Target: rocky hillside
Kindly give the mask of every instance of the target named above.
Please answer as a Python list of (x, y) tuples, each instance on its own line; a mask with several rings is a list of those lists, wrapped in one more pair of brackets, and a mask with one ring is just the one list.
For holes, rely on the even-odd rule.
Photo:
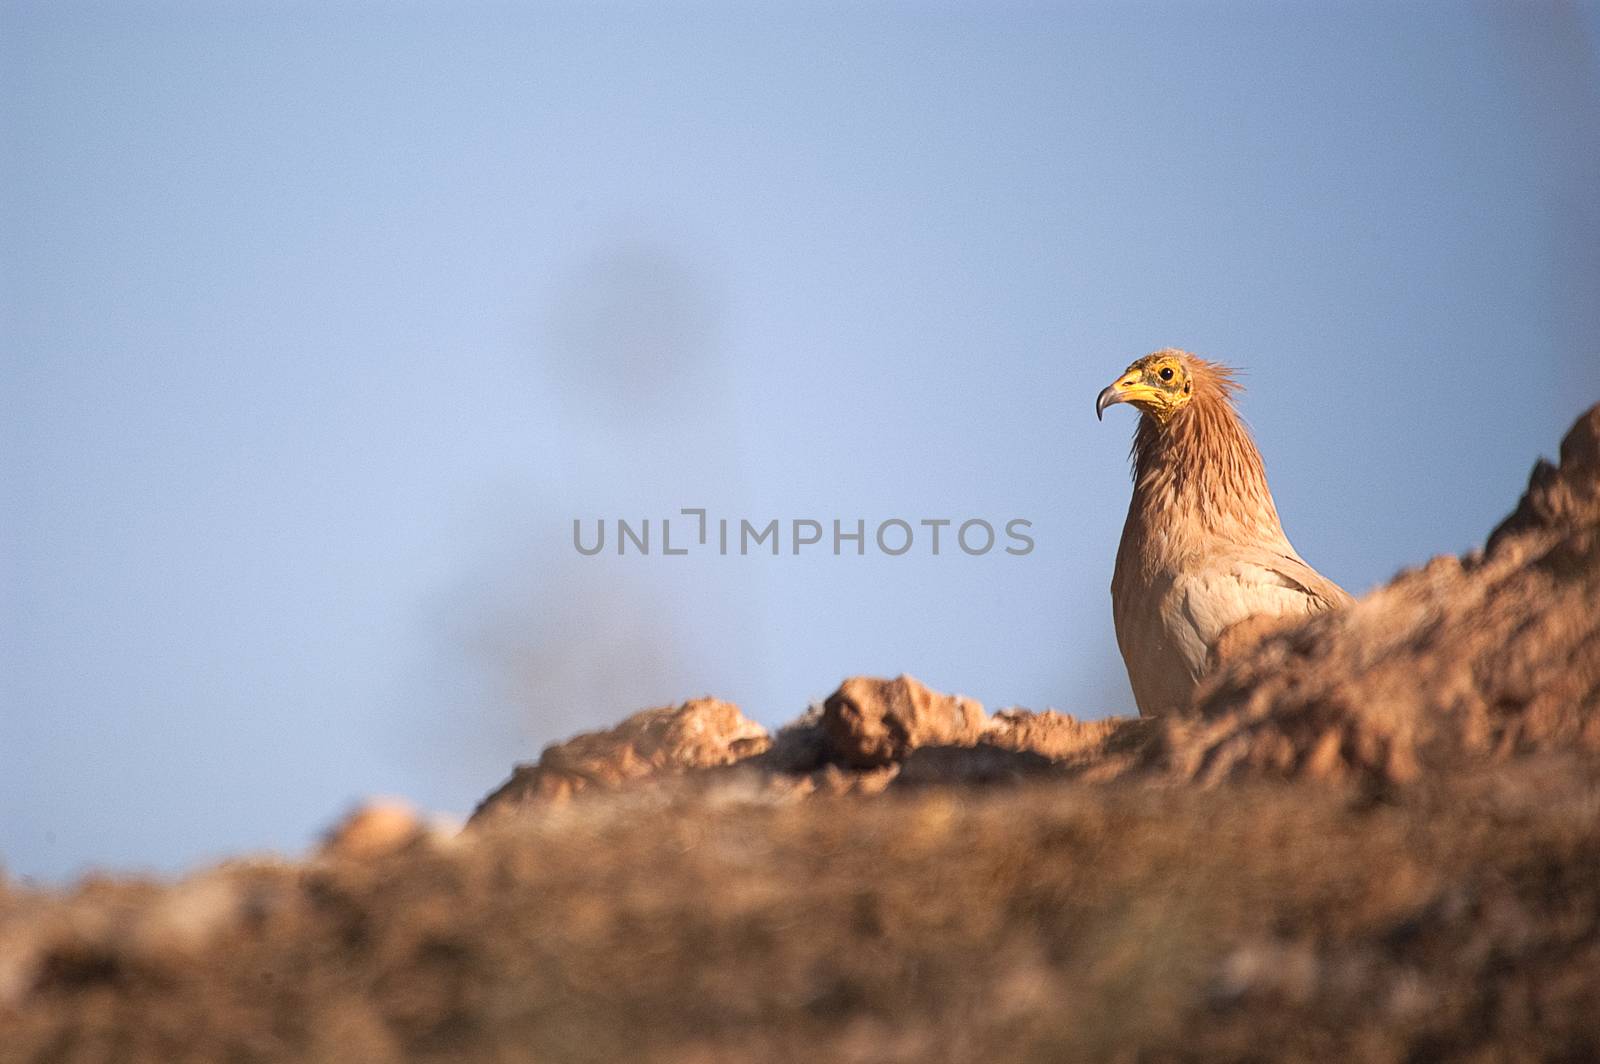
[(1056, 712), (999, 711), (900, 679), (856, 678), (776, 735), (714, 698), (653, 710), (547, 750), (485, 799), (463, 833), (440, 832), (401, 808), (373, 807), (350, 818), (305, 862), (222, 865), (173, 883), (93, 879), (61, 895), (0, 887), (0, 1059), (26, 1061), (896, 1061), (1600, 1059), (1600, 515), (1600, 406), (1582, 417), (1481, 551), (1410, 570), (1350, 608), (1285, 627), (1233, 632), (1190, 714), (1161, 720), (1079, 721)]

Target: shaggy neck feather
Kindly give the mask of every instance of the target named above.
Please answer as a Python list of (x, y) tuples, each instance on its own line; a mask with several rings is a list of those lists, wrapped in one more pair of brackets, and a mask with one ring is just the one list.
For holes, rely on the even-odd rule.
[[(1134, 489), (1131, 509), (1144, 529), (1190, 529), (1210, 535), (1244, 536), (1250, 540), (1281, 541), (1287, 545), (1267, 483), (1262, 458), (1229, 398), (1233, 384), (1224, 369), (1203, 364), (1194, 371), (1195, 396), (1163, 424), (1147, 413), (1142, 415), (1133, 443)], [(1168, 547), (1181, 550), (1185, 544), (1169, 542)]]

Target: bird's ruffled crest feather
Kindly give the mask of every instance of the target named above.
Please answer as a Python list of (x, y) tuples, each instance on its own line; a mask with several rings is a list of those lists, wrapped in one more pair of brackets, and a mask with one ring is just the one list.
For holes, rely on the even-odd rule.
[(1208, 393), (1220, 394), (1221, 397), (1230, 401), (1243, 388), (1237, 378), (1242, 375), (1242, 371), (1218, 362), (1209, 361), (1181, 352), (1176, 352), (1188, 369), (1194, 382), (1197, 400)]

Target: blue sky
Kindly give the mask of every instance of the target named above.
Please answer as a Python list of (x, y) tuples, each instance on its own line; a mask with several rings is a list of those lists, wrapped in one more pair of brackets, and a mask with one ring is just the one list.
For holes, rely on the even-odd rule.
[[(854, 673), (910, 674), (985, 701), (1098, 716), (1133, 710), (1111, 631), (1107, 585), (1127, 498), (1128, 410), (1094, 421), (1092, 398), (1131, 358), (1170, 343), (1246, 368), (1244, 399), (1289, 534), (1308, 561), (1358, 594), (1432, 554), (1470, 549), (1514, 503), (1531, 464), (1600, 391), (1600, 109), (1595, 6), (1202, 4), (969, 6), (148, 5), (0, 5), (4, 143), (0, 236), (0, 866), (50, 880), (95, 867), (177, 870), (233, 851), (300, 848), (359, 796), (388, 792), (458, 816), (544, 743), (647, 706), (712, 692), (773, 726)], [(572, 519), (665, 517), (688, 505), (738, 519), (1030, 519), (1037, 547), (1027, 556), (578, 557)]]

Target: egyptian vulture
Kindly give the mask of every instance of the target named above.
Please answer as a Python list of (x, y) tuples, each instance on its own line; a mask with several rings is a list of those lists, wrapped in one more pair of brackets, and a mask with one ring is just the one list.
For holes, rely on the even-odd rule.
[(1139, 359), (1096, 398), (1097, 418), (1112, 404), (1128, 403), (1142, 412), (1132, 445), (1134, 487), (1110, 585), (1115, 632), (1141, 716), (1150, 716), (1185, 709), (1220, 640), (1231, 627), (1249, 618), (1302, 616), (1349, 604), (1351, 596), (1300, 558), (1281, 527), (1259, 452), (1230, 399), (1238, 389), (1232, 369), (1175, 349), (1164, 349)]

